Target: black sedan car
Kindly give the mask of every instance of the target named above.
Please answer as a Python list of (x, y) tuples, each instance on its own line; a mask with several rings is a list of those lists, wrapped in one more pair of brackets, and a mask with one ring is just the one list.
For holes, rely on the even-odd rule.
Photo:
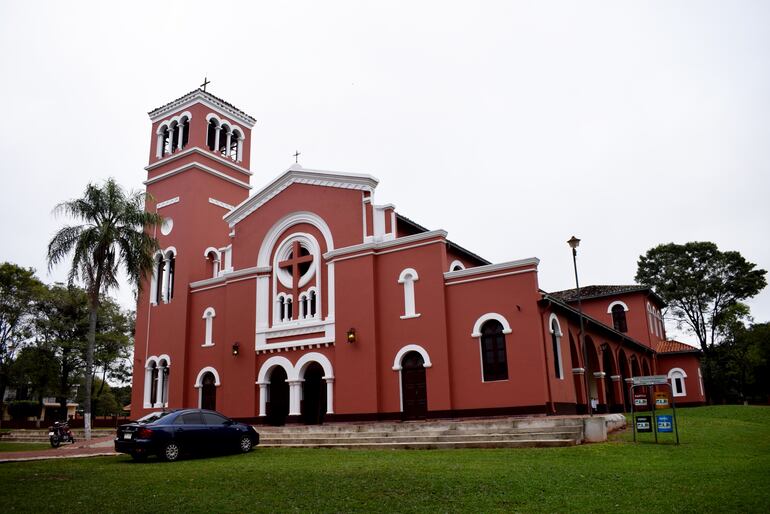
[(209, 453), (233, 451), (247, 452), (259, 443), (259, 435), (252, 426), (234, 421), (214, 411), (198, 409), (182, 409), (152, 413), (134, 422), (119, 427), (114, 442), (116, 452), (129, 453), (134, 459), (141, 460), (154, 453), (165, 461), (175, 461), (184, 453)]

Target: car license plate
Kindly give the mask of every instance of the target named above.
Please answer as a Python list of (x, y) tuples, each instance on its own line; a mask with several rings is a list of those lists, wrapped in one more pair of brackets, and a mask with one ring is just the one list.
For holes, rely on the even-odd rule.
[(132, 438), (132, 434), (128, 432), (123, 434), (123, 439), (130, 439)]
[(49, 437), (53, 436), (55, 434), (52, 432), (50, 432), (48, 433)]

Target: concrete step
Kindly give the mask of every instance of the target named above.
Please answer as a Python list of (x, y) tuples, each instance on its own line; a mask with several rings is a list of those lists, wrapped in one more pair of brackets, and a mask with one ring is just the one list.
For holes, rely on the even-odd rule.
[(377, 442), (353, 444), (349, 443), (301, 444), (297, 443), (280, 445), (267, 443), (258, 445), (262, 448), (325, 448), (348, 449), (445, 449), (472, 448), (521, 448), (544, 447), (558, 447), (573, 446), (579, 444), (578, 440), (570, 439), (542, 439), (538, 440), (484, 440), (455, 442), (439, 441), (415, 443), (389, 442)]
[(362, 432), (352, 431), (348, 432), (338, 431), (294, 431), (290, 430), (280, 431), (265, 431), (257, 426), (257, 430), (263, 438), (279, 437), (284, 438), (322, 437), (327, 438), (376, 437), (408, 436), (412, 435), (429, 436), (495, 434), (547, 434), (551, 433), (556, 434), (566, 432), (578, 434), (582, 431), (582, 427), (553, 427), (525, 429), (502, 428), (504, 429), (485, 428), (474, 430), (460, 430), (450, 429), (446, 430), (394, 431), (370, 431)]
[(304, 437), (290, 437), (260, 436), (260, 445), (278, 445), (289, 446), (297, 444), (310, 445), (327, 445), (342, 444), (355, 445), (367, 443), (403, 443), (416, 444), (438, 442), (453, 443), (487, 441), (521, 441), (544, 440), (579, 440), (582, 434), (571, 431), (566, 432), (531, 433), (525, 434), (452, 434), (430, 435), (419, 434), (405, 435), (374, 436), (364, 435), (356, 437), (319, 437), (315, 435), (308, 435)]
[(340, 423), (330, 423), (319, 425), (289, 425), (280, 427), (266, 426), (254, 426), (258, 431), (265, 434), (274, 432), (287, 433), (332, 432), (400, 432), (443, 431), (450, 430), (476, 432), (483, 430), (499, 431), (504, 430), (539, 430), (556, 429), (566, 427), (582, 427), (582, 420), (574, 418), (533, 418), (535, 419), (480, 421), (429, 421), (419, 422), (354, 424)]

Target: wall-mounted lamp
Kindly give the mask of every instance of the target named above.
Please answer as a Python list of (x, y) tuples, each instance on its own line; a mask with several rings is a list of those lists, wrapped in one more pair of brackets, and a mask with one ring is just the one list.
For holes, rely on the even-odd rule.
[(232, 346), (232, 355), (234, 356), (238, 356), (240, 351), (240, 346), (239, 342), (235, 342)]
[(347, 335), (347, 342), (352, 344), (356, 342), (357, 338), (356, 337), (356, 333), (355, 328), (351, 327), (347, 332), (346, 337)]

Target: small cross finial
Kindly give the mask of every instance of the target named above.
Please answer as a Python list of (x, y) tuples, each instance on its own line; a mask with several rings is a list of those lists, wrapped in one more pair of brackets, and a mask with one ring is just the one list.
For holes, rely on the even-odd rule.
[(298, 156), (302, 154), (301, 153), (295, 150), (295, 154), (292, 155), (295, 157), (295, 163), (298, 163)]
[(211, 82), (207, 80), (207, 77), (204, 77), (204, 81), (200, 86), (205, 93), (206, 91), (206, 86)]

